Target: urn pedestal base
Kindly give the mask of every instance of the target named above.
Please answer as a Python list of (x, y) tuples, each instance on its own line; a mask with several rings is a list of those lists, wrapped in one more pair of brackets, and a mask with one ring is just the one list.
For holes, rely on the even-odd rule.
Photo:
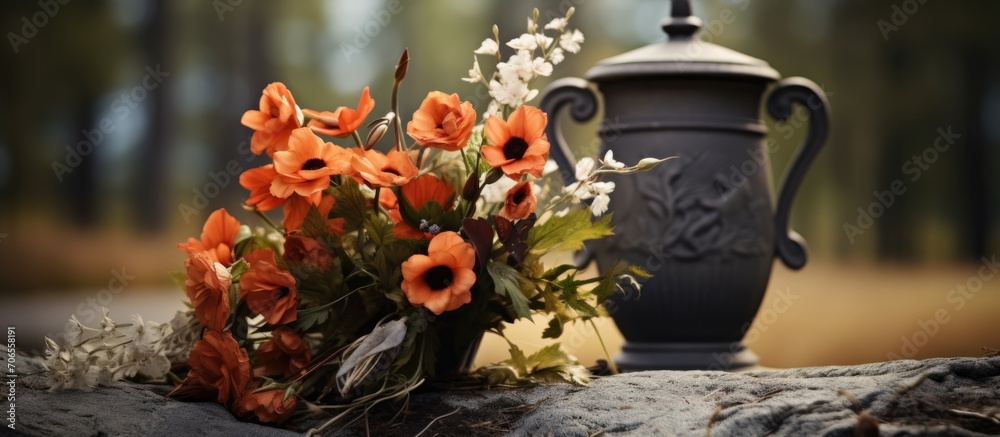
[(614, 358), (616, 364), (622, 372), (653, 370), (713, 370), (730, 371), (743, 369), (757, 364), (759, 358), (742, 343), (647, 343), (627, 342), (623, 345), (621, 353)]

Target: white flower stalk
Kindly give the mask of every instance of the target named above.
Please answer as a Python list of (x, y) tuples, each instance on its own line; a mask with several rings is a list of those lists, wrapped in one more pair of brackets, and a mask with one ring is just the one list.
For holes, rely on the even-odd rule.
[(48, 372), (50, 390), (69, 388), (89, 389), (99, 385), (108, 385), (120, 379), (139, 376), (152, 380), (162, 380), (169, 371), (170, 363), (162, 351), (161, 340), (172, 331), (169, 325), (143, 321), (141, 317), (135, 316), (132, 324), (118, 324), (108, 317), (108, 311), (105, 307), (100, 329), (85, 326), (72, 316), (66, 326), (65, 333), (68, 342), (61, 346), (53, 340), (46, 338), (45, 366)]
[[(491, 116), (504, 116), (537, 97), (539, 91), (531, 86), (532, 81), (540, 77), (550, 76), (553, 72), (554, 66), (564, 61), (566, 52), (577, 53), (584, 40), (583, 34), (578, 30), (568, 29), (569, 19), (575, 10), (571, 7), (565, 17), (560, 17), (552, 20), (541, 29), (538, 23), (536, 10), (533, 16), (527, 18), (527, 31), (516, 38), (509, 40), (505, 45), (515, 51), (505, 62), (500, 53), (498, 28), (494, 25), (493, 30), (494, 38), (485, 40), (473, 54), (497, 56), (496, 70), (490, 75), (484, 74), (477, 57), (469, 71), (469, 75), (461, 80), (471, 83), (479, 82), (486, 85), (492, 99), (482, 118), (487, 119)], [(545, 32), (555, 32), (550, 35)]]

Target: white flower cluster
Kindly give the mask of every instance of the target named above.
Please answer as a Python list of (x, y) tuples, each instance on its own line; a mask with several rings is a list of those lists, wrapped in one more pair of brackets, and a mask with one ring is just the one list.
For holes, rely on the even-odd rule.
[[(474, 63), (468, 77), (461, 79), (471, 83), (483, 83), (488, 89), (492, 99), (484, 115), (485, 119), (492, 115), (503, 116), (506, 110), (513, 110), (538, 96), (538, 90), (530, 87), (532, 80), (540, 76), (551, 76), (554, 66), (563, 61), (566, 53), (578, 53), (584, 40), (583, 34), (578, 30), (568, 28), (568, 22), (575, 9), (570, 7), (565, 17), (554, 18), (540, 30), (537, 23), (538, 11), (534, 11), (533, 16), (528, 18), (527, 32), (507, 42), (507, 46), (516, 51), (503, 63), (500, 51), (499, 33), (497, 26), (493, 26), (494, 38), (484, 40), (480, 48), (474, 51)], [(489, 79), (483, 74), (477, 55), (496, 56), (498, 61), (494, 74)], [(553, 36), (548, 36), (547, 31), (553, 31)]]
[(133, 317), (132, 324), (118, 324), (108, 317), (108, 309), (103, 310), (104, 317), (99, 328), (92, 328), (84, 325), (73, 315), (65, 326), (66, 344), (61, 345), (46, 337), (45, 366), (48, 372), (50, 390), (69, 388), (87, 389), (100, 385), (108, 385), (120, 379), (139, 377), (150, 380), (162, 380), (169, 371), (171, 363), (167, 356), (162, 340), (172, 332), (171, 325), (145, 321), (137, 315)]
[(625, 164), (614, 160), (613, 151), (609, 150), (605, 155), (599, 168), (593, 158), (585, 157), (578, 161), (575, 168), (575, 176), (577, 181), (565, 187), (563, 193), (568, 196), (572, 196), (574, 204), (584, 200), (591, 200), (590, 207), (593, 215), (598, 217), (607, 212), (610, 201), (610, 194), (615, 190), (615, 183), (598, 181), (600, 174), (597, 172), (610, 170), (614, 172), (625, 168)]

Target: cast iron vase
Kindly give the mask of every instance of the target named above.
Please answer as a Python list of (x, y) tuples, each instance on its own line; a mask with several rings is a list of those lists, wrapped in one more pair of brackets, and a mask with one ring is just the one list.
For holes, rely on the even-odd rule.
[[(611, 178), (616, 184), (609, 210), (614, 213), (615, 235), (587, 247), (583, 255), (603, 269), (621, 259), (643, 267), (656, 276), (643, 284), (641, 296), (627, 289), (607, 306), (626, 341), (615, 362), (624, 370), (677, 369), (737, 369), (755, 364), (758, 358), (740, 343), (757, 312), (767, 287), (775, 255), (789, 268), (799, 269), (807, 262), (803, 238), (788, 228), (789, 209), (798, 186), (825, 139), (828, 123), (827, 102), (820, 88), (806, 78), (784, 78), (765, 62), (698, 39), (701, 20), (691, 15), (689, 1), (673, 1), (670, 17), (662, 23), (669, 40), (604, 60), (587, 72), (586, 80), (573, 78), (556, 81), (545, 91), (540, 107), (551, 116), (547, 134), (552, 144), (551, 152), (568, 184), (574, 181), (574, 160), (556, 124), (560, 110), (568, 109), (572, 118), (580, 123), (592, 119), (603, 108), (600, 155), (611, 149), (617, 161), (633, 164), (646, 157), (678, 157), (649, 172)], [(801, 104), (808, 113), (807, 135), (786, 171), (775, 203), (770, 180), (769, 150), (761, 106), (779, 123), (788, 120), (794, 104)]]

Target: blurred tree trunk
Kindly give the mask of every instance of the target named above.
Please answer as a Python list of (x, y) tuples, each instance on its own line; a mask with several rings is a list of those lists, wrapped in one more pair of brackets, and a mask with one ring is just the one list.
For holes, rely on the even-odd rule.
[[(142, 147), (136, 148), (140, 152), (136, 188), (133, 193), (135, 206), (133, 210), (139, 230), (148, 233), (160, 231), (166, 226), (168, 210), (167, 179), (170, 151), (173, 141), (172, 133), (173, 125), (172, 108), (170, 104), (170, 91), (176, 77), (168, 77), (153, 90), (148, 90), (146, 106), (149, 110), (150, 123)], [(166, 37), (167, 29), (171, 26), (169, 9), (166, 0), (152, 0), (149, 20), (142, 34), (146, 66), (155, 70), (160, 65), (167, 72), (172, 72), (175, 68), (170, 56), (170, 46)]]

